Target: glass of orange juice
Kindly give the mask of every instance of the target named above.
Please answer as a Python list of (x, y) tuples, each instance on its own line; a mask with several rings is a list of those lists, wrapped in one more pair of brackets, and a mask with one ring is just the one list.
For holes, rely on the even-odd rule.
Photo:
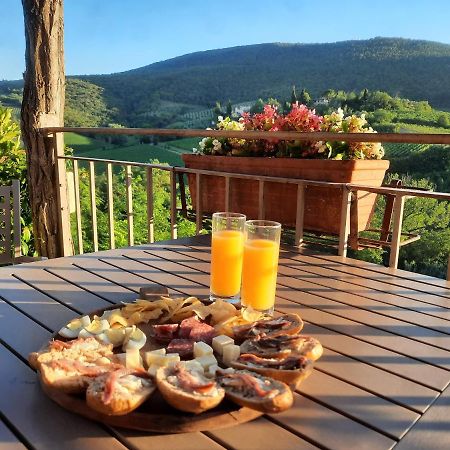
[(225, 212), (218, 212), (213, 214), (212, 219), (211, 269), (210, 294), (210, 300), (214, 301), (220, 299), (236, 304), (240, 304), (240, 295), (244, 238), (244, 227), (246, 219), (245, 215), (237, 213)]
[(244, 230), (244, 251), (242, 281), (241, 298), (241, 303), (244, 308), (250, 308), (271, 315), (273, 314), (275, 298), (276, 284), (278, 264), (281, 229), (281, 224), (277, 222), (261, 220), (250, 220), (246, 222)]

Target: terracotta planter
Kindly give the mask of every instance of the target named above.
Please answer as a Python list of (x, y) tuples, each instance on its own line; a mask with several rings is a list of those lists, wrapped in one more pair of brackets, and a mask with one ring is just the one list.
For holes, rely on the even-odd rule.
[[(382, 184), (385, 173), (389, 166), (389, 160), (345, 160), (347, 161), (279, 158), (210, 156), (203, 155), (183, 154), (183, 161), (188, 168), (234, 173), (248, 174), (344, 183), (350, 183), (377, 186)], [(306, 188), (304, 226), (305, 230), (316, 231), (338, 235), (341, 215), (342, 191), (338, 189), (311, 186)], [(265, 219), (279, 221), (286, 226), (295, 226), (297, 189), (296, 185), (276, 183), (265, 183)], [(230, 211), (244, 213), (250, 219), (258, 218), (258, 181), (232, 179), (230, 183)], [(224, 177), (202, 176), (202, 207), (205, 214), (225, 210), (225, 181)], [(358, 195), (358, 232), (366, 229), (374, 208), (376, 194), (361, 192)], [(193, 206), (196, 201), (196, 190), (195, 175), (190, 174), (188, 177)]]

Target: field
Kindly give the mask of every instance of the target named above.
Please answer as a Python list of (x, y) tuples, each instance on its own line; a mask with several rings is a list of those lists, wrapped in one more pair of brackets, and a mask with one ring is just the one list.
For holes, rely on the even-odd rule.
[(180, 154), (188, 152), (192, 152), (192, 148), (198, 143), (198, 139), (183, 139), (165, 142), (160, 143), (156, 145), (150, 144), (139, 144), (136, 139), (131, 138), (129, 145), (120, 146), (111, 144), (85, 136), (73, 133), (66, 133), (65, 138), (65, 144), (74, 149), (74, 154), (78, 156), (140, 162), (147, 162), (156, 159), (174, 166), (181, 166), (183, 163)]

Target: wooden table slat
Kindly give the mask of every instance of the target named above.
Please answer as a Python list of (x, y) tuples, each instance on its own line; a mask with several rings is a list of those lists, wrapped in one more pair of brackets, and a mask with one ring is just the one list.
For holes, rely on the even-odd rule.
[(383, 283), (383, 289), (404, 296), (421, 299), (429, 303), (441, 305), (450, 298), (449, 289), (428, 284), (420, 283), (410, 279), (405, 279), (388, 274), (365, 269), (357, 266), (349, 265), (342, 266), (338, 261), (332, 261), (329, 259), (318, 258), (289, 251), (282, 252), (282, 256), (285, 254), (294, 261), (302, 261), (307, 262), (312, 265), (316, 265), (328, 268), (342, 274), (352, 275), (366, 281), (370, 280), (374, 283)]
[[(155, 435), (103, 427), (63, 410), (51, 403), (38, 386), (36, 375), (24, 361), (28, 353), (40, 347), (50, 334), (76, 315), (123, 301), (134, 301), (140, 288), (154, 282), (168, 287), (173, 295), (209, 295), (209, 235), (47, 261), (0, 269), (0, 344), (0, 367), (0, 410), (8, 425), (0, 422), (0, 450), (3, 440), (23, 448), (22, 438), (36, 448), (101, 448), (123, 449), (125, 445), (132, 448), (217, 449), (279, 448), (380, 449), (449, 449), (450, 430), (448, 419), (450, 391), (450, 303), (450, 291), (444, 282), (404, 272), (378, 268), (363, 262), (302, 252), (282, 252), (277, 290), (277, 312), (298, 312), (305, 321), (304, 332), (319, 338), (325, 347), (324, 355), (317, 363), (313, 375), (303, 383), (296, 394), (294, 407), (287, 411), (228, 429), (181, 435)], [(19, 440), (11, 430), (18, 430)]]
[[(383, 326), (383, 328), (374, 328), (372, 320), (381, 319), (376, 315), (357, 308), (345, 307), (338, 303), (327, 300), (309, 293), (295, 290), (295, 286), (291, 289), (281, 286), (277, 291), (278, 299), (276, 305), (278, 309), (282, 310), (288, 308), (289, 312), (299, 312), (302, 318), (315, 324), (326, 327), (344, 334), (355, 335), (369, 342), (389, 349), (389, 345), (383, 343), (387, 341), (391, 342), (394, 335), (396, 344), (395, 349), (400, 353), (450, 369), (450, 352), (422, 342), (409, 339), (410, 335), (403, 330), (407, 329), (412, 334), (418, 334), (418, 340), (421, 334), (432, 333), (432, 330), (423, 329), (400, 321), (394, 322), (394, 326)], [(147, 264), (157, 263), (154, 255), (149, 257), (136, 255), (133, 251), (128, 254)], [(200, 253), (197, 255), (205, 260), (210, 258), (208, 253)], [(393, 323), (390, 318), (381, 317), (386, 321), (381, 323)], [(187, 272), (184, 267), (181, 271), (185, 277)], [(296, 280), (292, 279), (286, 282), (295, 284)], [(349, 327), (349, 331), (344, 331), (343, 325)], [(157, 248), (144, 250), (156, 252)], [(342, 311), (339, 315), (335, 314), (338, 309)], [(293, 305), (285, 300), (296, 302)], [(395, 331), (402, 334), (395, 336)], [(327, 307), (330, 312), (322, 310)], [(425, 339), (433, 342), (433, 338)], [(205, 283), (208, 279), (204, 277)], [(444, 339), (448, 338), (443, 334)]]
[(420, 419), (415, 426), (395, 448), (399, 450), (421, 450), (425, 449), (434, 450), (448, 450), (450, 447), (450, 424), (449, 420), (450, 404), (450, 386)]
[(17, 437), (6, 425), (3, 421), (0, 421), (0, 450), (25, 450), (26, 447)]
[(66, 450), (88, 448), (95, 439), (95, 450), (122, 450), (126, 448), (118, 441), (114, 439), (100, 426), (81, 417), (75, 415), (58, 407), (45, 395), (40, 387), (35, 372), (9, 352), (4, 346), (0, 345), (0, 378), (5, 389), (0, 397), (0, 410), (34, 448), (39, 449), (48, 449), (55, 448), (55, 443)]

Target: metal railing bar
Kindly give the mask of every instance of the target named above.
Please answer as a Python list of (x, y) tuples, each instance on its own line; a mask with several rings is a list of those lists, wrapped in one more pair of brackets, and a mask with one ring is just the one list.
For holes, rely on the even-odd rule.
[(372, 193), (387, 194), (391, 194), (396, 195), (400, 190), (402, 195), (410, 195), (416, 197), (430, 198), (446, 200), (450, 201), (450, 193), (434, 192), (412, 189), (400, 189), (385, 187), (377, 187), (347, 183), (328, 182), (303, 179), (274, 177), (258, 175), (254, 175), (223, 172), (218, 172), (209, 170), (195, 169), (180, 167), (153, 165), (149, 163), (138, 163), (126, 161), (79, 157), (71, 157), (65, 156), (60, 158), (71, 160), (79, 160), (108, 163), (116, 165), (127, 165), (145, 167), (149, 167), (169, 171), (175, 170), (178, 173), (194, 174), (198, 173), (202, 175), (209, 175), (232, 178), (289, 184), (294, 184), (305, 183), (312, 186), (325, 186), (340, 189), (344, 186), (348, 189), (354, 191), (363, 191)]
[(83, 246), (82, 229), (81, 206), (80, 199), (79, 176), (79, 172), (78, 161), (74, 160), (73, 162), (74, 180), (74, 188), (75, 204), (76, 224), (77, 230), (78, 252), (79, 254), (83, 254)]
[(202, 179), (202, 175), (198, 173), (196, 175), (196, 233), (199, 234), (202, 228), (202, 187), (201, 183)]
[(102, 163), (110, 163), (116, 165), (129, 165), (139, 167), (150, 167), (154, 168), (168, 171), (172, 170), (172, 166), (167, 165), (163, 165), (148, 163), (134, 162), (132, 161), (114, 160), (98, 158), (84, 157), (62, 155), (57, 157), (58, 159), (71, 160), (85, 161), (89, 162), (90, 161)]
[(344, 186), (342, 190), (341, 220), (339, 237), (338, 254), (340, 256), (346, 257), (348, 248), (348, 239), (350, 232), (350, 210), (351, 206), (352, 192)]
[(230, 200), (231, 190), (230, 183), (231, 179), (230, 176), (226, 176), (225, 179), (225, 212), (229, 212), (230, 208)]
[(297, 189), (297, 195), (296, 214), (295, 239), (294, 246), (299, 247), (303, 244), (304, 224), (304, 217), (305, 195), (305, 186), (303, 183), (299, 183)]
[(114, 218), (113, 195), (113, 177), (112, 164), (108, 162), (106, 166), (107, 170), (107, 190), (108, 212), (109, 238), (110, 242), (110, 248), (113, 249), (115, 248), (115, 235)]
[(258, 219), (260, 220), (264, 220), (265, 216), (265, 207), (264, 196), (265, 184), (264, 180), (259, 180), (258, 187), (259, 187), (258, 191)]
[(98, 250), (98, 235), (97, 222), (96, 199), (96, 194), (95, 173), (94, 162), (90, 160), (89, 164), (90, 198), (91, 209), (92, 227), (93, 242), (94, 250), (96, 253)]
[(95, 128), (73, 127), (47, 127), (39, 129), (39, 132), (44, 135), (61, 132), (68, 132), (98, 134), (117, 135), (152, 135), (169, 136), (192, 137), (213, 137), (247, 139), (251, 140), (270, 139), (312, 141), (322, 141), (371, 142), (410, 143), (450, 144), (450, 134), (416, 133), (351, 133), (313, 132), (279, 131), (274, 132), (266, 131), (246, 131), (224, 130), (186, 129), (160, 129), (128, 128)]
[(170, 210), (171, 232), (171, 239), (177, 239), (177, 220), (176, 203), (177, 199), (176, 192), (176, 171), (172, 168), (170, 175)]
[(390, 251), (389, 263), (389, 267), (393, 268), (397, 268), (398, 263), (401, 235), (405, 197), (403, 195), (397, 194), (394, 203), (393, 220), (392, 235)]
[(153, 194), (153, 167), (147, 167), (146, 172), (146, 178), (147, 212), (147, 216), (148, 236), (148, 240), (150, 243), (154, 243), (154, 217)]
[(133, 213), (132, 190), (132, 170), (131, 165), (126, 165), (126, 196), (127, 218), (128, 244), (130, 246), (134, 246), (134, 222)]

